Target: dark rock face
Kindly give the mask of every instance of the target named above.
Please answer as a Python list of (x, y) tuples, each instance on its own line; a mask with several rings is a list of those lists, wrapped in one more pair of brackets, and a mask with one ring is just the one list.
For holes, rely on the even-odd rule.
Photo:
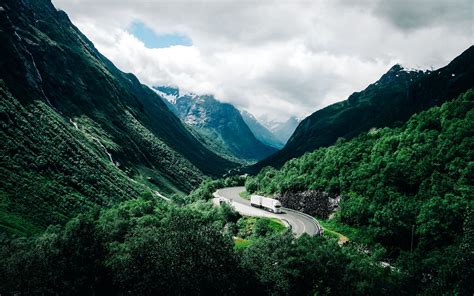
[(292, 209), (300, 211), (312, 216), (316, 216), (323, 219), (327, 219), (329, 215), (334, 208), (333, 200), (337, 200), (337, 196), (333, 196), (326, 192), (311, 190), (312, 191), (294, 192), (286, 192), (282, 194), (278, 194), (275, 198), (281, 202), (283, 206)]

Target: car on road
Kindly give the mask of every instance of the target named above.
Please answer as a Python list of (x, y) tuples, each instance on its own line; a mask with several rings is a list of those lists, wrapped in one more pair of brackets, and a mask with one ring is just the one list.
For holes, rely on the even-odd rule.
[(281, 204), (278, 200), (258, 195), (251, 195), (250, 200), (251, 206), (265, 209), (266, 210), (275, 213), (281, 213)]

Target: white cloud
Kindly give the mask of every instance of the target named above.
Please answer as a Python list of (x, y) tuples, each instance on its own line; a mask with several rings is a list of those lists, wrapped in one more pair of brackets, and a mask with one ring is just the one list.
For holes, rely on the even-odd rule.
[[(345, 99), (351, 93), (362, 89), (377, 79), (396, 62), (412, 67), (426, 68), (442, 66), (473, 43), (472, 26), (472, 4), (463, 0), (452, 0), (451, 5), (434, 0), (402, 1), (375, 0), (347, 1), (343, 0), (291, 1), (266, 0), (258, 1), (202, 1), (182, 0), (178, 1), (72, 0), (53, 0), (56, 6), (66, 11), (72, 20), (94, 43), (98, 49), (124, 71), (136, 74), (142, 82), (150, 85), (168, 84), (198, 93), (213, 93), (219, 99), (248, 110), (256, 116), (285, 119), (292, 115), (305, 116), (331, 103)], [(143, 22), (157, 33), (183, 33), (192, 39), (194, 45), (154, 49), (146, 48), (142, 42), (127, 32), (127, 27), (135, 20)]]

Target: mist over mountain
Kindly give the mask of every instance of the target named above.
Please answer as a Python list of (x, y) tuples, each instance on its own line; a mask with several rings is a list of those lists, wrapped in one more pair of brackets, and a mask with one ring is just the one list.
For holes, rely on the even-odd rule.
[(273, 120), (267, 121), (263, 121), (263, 123), (271, 133), (277, 137), (281, 142), (286, 144), (286, 143), (296, 129), (301, 120), (295, 116), (292, 116), (285, 121), (277, 121)]
[(251, 170), (258, 170), (268, 165), (278, 167), (284, 164), (288, 160), (319, 148), (334, 144), (339, 138), (350, 139), (375, 127), (395, 126), (405, 121), (413, 114), (422, 111), (456, 97), (470, 88), (474, 79), (474, 47), (473, 45), (446, 66), (434, 71), (422, 71), (406, 69), (399, 65), (394, 66), (377, 81), (361, 91), (353, 93), (348, 99), (319, 110), (315, 112), (303, 120), (288, 141), (283, 149), (255, 165)]
[(170, 109), (187, 125), (198, 133), (197, 137), (211, 149), (223, 156), (232, 159), (247, 161), (254, 161), (262, 159), (277, 151), (272, 145), (264, 143), (257, 138), (246, 123), (237, 109), (231, 104), (219, 102), (211, 95), (180, 94), (179, 89), (166, 86), (158, 86), (154, 88), (165, 100)]
[(284, 146), (284, 143), (280, 140), (269, 130), (250, 113), (246, 111), (241, 111), (242, 117), (255, 136), (263, 143), (267, 145), (275, 148), (280, 149)]

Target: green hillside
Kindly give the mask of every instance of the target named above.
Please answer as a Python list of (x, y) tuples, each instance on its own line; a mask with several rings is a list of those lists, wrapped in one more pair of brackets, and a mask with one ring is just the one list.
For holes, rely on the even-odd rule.
[[(472, 229), (462, 228), (469, 223), (468, 216), (474, 205), (474, 91), (470, 90), (458, 98), (413, 116), (409, 121), (399, 128), (374, 129), (350, 141), (339, 141), (333, 146), (320, 149), (289, 161), (279, 170), (268, 168), (246, 182), (247, 191), (267, 193), (286, 192), (297, 192), (307, 190), (316, 190), (343, 196), (337, 217), (338, 222), (358, 229), (369, 236), (368, 242), (373, 245), (379, 244), (386, 249), (388, 259), (411, 272), (414, 281), (418, 281), (427, 273), (433, 278), (424, 283), (436, 292), (436, 285), (450, 285), (450, 276), (461, 276), (452, 274), (459, 256), (466, 256), (466, 246), (472, 250), (472, 245), (462, 245), (463, 237), (468, 236)], [(418, 262), (414, 267), (411, 262)]]
[(196, 140), (153, 91), (143, 85), (131, 74), (123, 73), (95, 49), (93, 45), (69, 20), (65, 13), (56, 10), (48, 0), (20, 1), (2, 1), (0, 13), (0, 113), (2, 148), (1, 183), (0, 187), (1, 207), (0, 226), (9, 231), (27, 233), (36, 229), (34, 225), (44, 226), (52, 223), (63, 222), (73, 214), (93, 205), (110, 205), (118, 201), (134, 197), (145, 188), (130, 179), (136, 179), (163, 193), (188, 192), (201, 181), (203, 174), (219, 176), (236, 165), (211, 152)]

